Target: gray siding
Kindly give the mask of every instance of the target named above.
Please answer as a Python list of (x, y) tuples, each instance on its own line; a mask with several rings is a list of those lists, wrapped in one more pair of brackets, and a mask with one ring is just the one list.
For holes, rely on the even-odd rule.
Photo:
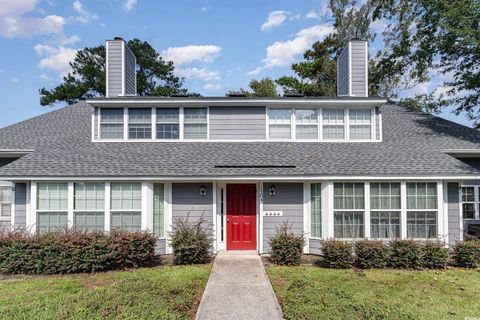
[(321, 250), (321, 240), (317, 239), (309, 239), (309, 253), (312, 254), (319, 255), (322, 253)]
[(164, 239), (160, 239), (158, 240), (157, 240), (155, 248), (155, 254), (158, 255), (162, 255), (166, 254), (166, 240)]
[[(173, 223), (175, 223), (175, 219), (188, 217), (189, 221), (194, 221), (202, 217), (208, 225), (212, 226), (213, 222), (213, 199), (212, 184), (192, 183), (176, 183), (172, 185), (172, 211)], [(207, 191), (205, 196), (200, 195), (199, 189), (202, 185), (206, 185)]]
[(99, 128), (99, 109), (100, 108), (96, 107), (94, 109), (94, 120), (93, 127), (94, 125), (93, 131), (93, 135), (94, 135), (93, 139), (95, 140), (99, 139), (98, 126)]
[(15, 183), (15, 202), (14, 223), (14, 228), (22, 228), (26, 227), (26, 220), (27, 192), (26, 183)]
[(266, 111), (265, 107), (260, 106), (258, 107), (210, 107), (209, 112), (210, 139), (247, 139), (254, 140), (266, 138)]
[(380, 134), (381, 127), (380, 126), (380, 112), (381, 112), (379, 107), (375, 107), (375, 138), (376, 140), (380, 140), (381, 135)]
[(448, 201), (448, 226), (449, 240), (449, 244), (453, 244), (456, 242), (461, 240), (461, 222), (459, 200), (459, 183), (447, 183), (448, 195), (447, 197)]
[(366, 63), (367, 53), (366, 47), (364, 41), (351, 41), (351, 52), (352, 83), (352, 95), (356, 96), (365, 97), (368, 95), (366, 88), (366, 83), (367, 67)]
[(108, 78), (107, 87), (108, 97), (113, 97), (117, 96), (122, 95), (122, 66), (123, 68), (122, 59), (122, 47), (124, 44), (123, 40), (116, 40), (114, 41), (107, 41), (108, 53)]
[(347, 45), (342, 51), (338, 58), (337, 63), (337, 95), (342, 96), (349, 95), (349, 86), (350, 82), (349, 77), (349, 72), (350, 68), (349, 63), (349, 51)]
[(303, 226), (303, 184), (299, 183), (274, 183), (276, 191), (274, 196), (269, 195), (269, 183), (264, 184), (263, 207), (263, 211), (283, 211), (283, 217), (263, 217), (263, 240), (264, 252), (270, 252), (269, 238), (275, 234), (277, 227), (281, 226), (283, 222), (287, 222), (290, 226), (293, 233), (299, 235), (304, 233)]
[(125, 43), (125, 95), (136, 95), (136, 61), (135, 57), (133, 53), (127, 45)]

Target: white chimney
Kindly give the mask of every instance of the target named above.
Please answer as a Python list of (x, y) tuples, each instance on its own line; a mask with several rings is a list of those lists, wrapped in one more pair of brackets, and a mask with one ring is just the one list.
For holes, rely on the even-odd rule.
[(337, 61), (337, 96), (368, 97), (368, 42), (360, 40), (351, 40), (342, 50)]
[(106, 97), (131, 96), (137, 94), (136, 73), (136, 58), (126, 43), (122, 38), (116, 37), (112, 40), (106, 40)]

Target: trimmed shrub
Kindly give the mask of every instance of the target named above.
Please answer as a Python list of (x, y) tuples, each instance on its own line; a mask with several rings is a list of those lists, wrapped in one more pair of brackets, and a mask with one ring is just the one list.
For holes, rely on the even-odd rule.
[(195, 264), (203, 264), (208, 262), (210, 258), (210, 251), (212, 242), (211, 235), (212, 234), (210, 226), (205, 226), (205, 222), (203, 218), (195, 221), (189, 221), (188, 217), (186, 218), (180, 218), (176, 219), (170, 235), (171, 236), (170, 243), (173, 249), (174, 263), (178, 265)]
[(419, 243), (415, 241), (411, 240), (393, 240), (390, 244), (391, 251), (388, 266), (395, 268), (416, 268), (420, 267), (421, 257), (421, 247)]
[(384, 268), (388, 263), (390, 253), (390, 249), (384, 242), (375, 240), (360, 240), (355, 243), (356, 265), (360, 268)]
[(277, 227), (276, 234), (269, 239), (269, 243), (271, 247), (271, 258), (274, 263), (281, 265), (300, 265), (303, 249), (304, 244), (305, 246), (305, 240), (303, 235), (294, 235), (289, 226), (285, 222), (281, 227)]
[(353, 263), (352, 245), (347, 242), (343, 241), (335, 240), (328, 240), (322, 242), (322, 251), (324, 260), (323, 261), (328, 267), (333, 268), (343, 269), (352, 267)]
[(446, 248), (444, 243), (440, 242), (434, 242), (426, 241), (421, 247), (421, 266), (425, 268), (436, 269), (442, 269), (446, 267), (449, 259), (449, 252), (448, 248)]
[(64, 229), (66, 230), (31, 235), (23, 231), (12, 231), (0, 237), (0, 272), (14, 274), (53, 274), (82, 273), (141, 266), (149, 264), (153, 261), (156, 239), (153, 235), (146, 232), (137, 232), (115, 231), (110, 234), (99, 232), (87, 232)]
[(453, 247), (453, 259), (456, 266), (467, 268), (477, 268), (480, 264), (480, 241), (464, 241), (456, 243)]

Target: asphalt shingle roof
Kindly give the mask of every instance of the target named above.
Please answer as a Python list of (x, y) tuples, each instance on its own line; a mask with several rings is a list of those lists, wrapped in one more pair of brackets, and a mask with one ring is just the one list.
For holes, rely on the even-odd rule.
[[(35, 151), (1, 168), (0, 177), (47, 177), (70, 176), (97, 177), (131, 177), (135, 176), (152, 177), (267, 176), (408, 176), (423, 175), (427, 176), (480, 175), (480, 171), (443, 152), (444, 149), (480, 149), (480, 132), (434, 116), (410, 111), (393, 104), (382, 105), (383, 142), (333, 143), (311, 142), (201, 142), (195, 143), (179, 142), (91, 142), (91, 107), (83, 102), (0, 129), (0, 149), (34, 149)], [(255, 168), (246, 168), (241, 166), (258, 166)], [(217, 166), (236, 166), (228, 168)]]

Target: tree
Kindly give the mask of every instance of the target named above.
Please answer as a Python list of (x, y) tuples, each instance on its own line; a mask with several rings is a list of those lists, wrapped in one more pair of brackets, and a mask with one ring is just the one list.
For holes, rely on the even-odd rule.
[[(86, 48), (79, 51), (74, 59), (70, 64), (72, 72), (67, 74), (63, 79), (62, 83), (52, 89), (43, 88), (39, 90), (41, 106), (52, 105), (58, 102), (64, 102), (71, 104), (87, 98), (105, 95), (106, 89), (106, 76), (105, 72), (106, 68), (105, 46), (101, 45), (96, 47)], [(143, 42), (138, 39), (134, 39), (126, 42), (136, 57), (137, 61), (137, 94), (142, 96), (146, 95), (155, 96), (167, 96), (174, 93), (185, 93), (188, 91), (182, 87), (184, 80), (174, 75), (174, 67), (173, 62), (168, 62), (164, 61), (156, 50), (147, 42)]]
[(421, 95), (402, 101), (409, 107), (426, 111), (438, 111), (447, 106), (454, 106), (457, 114), (464, 113), (480, 128), (480, 0), (370, 0), (374, 11), (373, 19), (385, 19), (390, 22), (384, 34), (385, 48), (379, 58), (378, 67), (378, 75), (381, 81), (387, 81), (396, 75), (404, 75), (409, 86), (429, 82), (431, 74), (437, 74), (444, 78), (437, 92)]
[[(297, 76), (287, 76), (279, 78), (276, 82), (282, 87), (284, 91), (292, 91), (303, 94), (307, 96), (336, 96), (336, 77), (337, 69), (336, 60), (342, 49), (351, 39), (374, 40), (375, 35), (370, 32), (370, 25), (372, 18), (372, 9), (368, 2), (359, 6), (356, 0), (330, 0), (329, 6), (332, 11), (332, 16), (335, 33), (330, 34), (321, 41), (314, 43), (311, 49), (307, 50), (304, 55), (304, 61), (292, 65), (292, 69)], [(378, 85), (372, 86), (376, 93)]]
[(258, 97), (275, 97), (279, 96), (276, 83), (271, 78), (267, 77), (260, 80), (252, 80), (249, 82), (249, 86), (252, 91), (244, 90), (242, 87), (239, 92), (235, 92), (231, 91), (233, 94), (237, 93), (246, 94), (247, 96)]

